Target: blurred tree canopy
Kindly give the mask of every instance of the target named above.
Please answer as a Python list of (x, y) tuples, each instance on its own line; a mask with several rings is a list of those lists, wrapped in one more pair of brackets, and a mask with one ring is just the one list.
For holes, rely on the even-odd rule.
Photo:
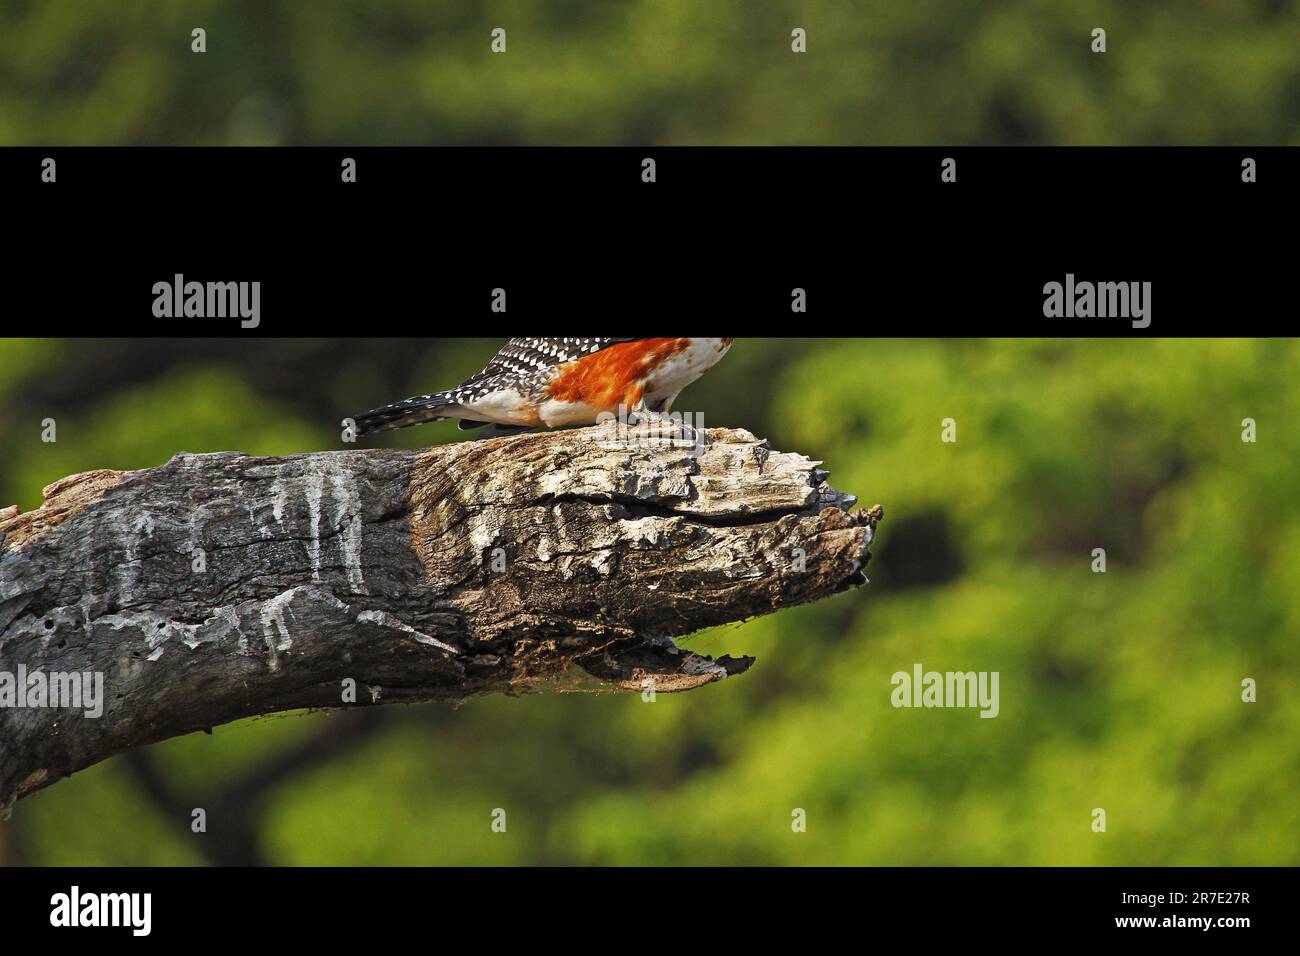
[[(459, 3), (248, 0), (0, 0), (0, 144), (325, 145), (651, 145), (812, 144), (843, 145), (1155, 145), (1300, 144), (1300, 0), (1193, 0), (1135, 3), (1112, 0), (914, 0), (910, 3), (779, 0), (760, 4), (741, 0), (481, 0)], [(491, 30), (507, 29), (507, 53), (490, 52)], [(207, 31), (207, 53), (191, 53), (191, 29)], [(807, 30), (807, 54), (791, 52), (791, 30)], [(1107, 30), (1107, 53), (1092, 53), (1093, 29)]]
[[(537, 696), (241, 721), (106, 762), (22, 801), (0, 835), (4, 858), (42, 864), (265, 862), (288, 864), (1275, 864), (1300, 864), (1300, 650), (1300, 344), (1291, 340), (739, 340), (724, 362), (685, 393), (678, 407), (770, 437), (775, 446), (824, 458), (835, 485), (887, 508), (865, 589), (686, 640), (704, 653), (757, 654), (755, 669), (733, 681), (645, 704), (637, 694)], [(217, 340), (0, 341), (0, 504), (37, 505), (41, 485), (77, 470), (155, 466), (180, 450), (282, 454), (336, 447), (345, 414), (458, 381), (492, 354), (498, 340)], [(999, 671), (1001, 714), (893, 708), (891, 674), (919, 662), (927, 669)], [(464, 438), (448, 422), (389, 434), (387, 443), (412, 446)], [(208, 833), (189, 831), (193, 807), (208, 810)], [(493, 809), (508, 811), (507, 833), (490, 832)], [(1258, 681), (1258, 703), (1241, 701), (1244, 677)], [(42, 419), (56, 419), (57, 443), (40, 441)], [(791, 832), (792, 809), (807, 811), (807, 833)], [(1107, 833), (1091, 832), (1095, 807), (1107, 811)], [(1091, 571), (1095, 547), (1107, 549), (1107, 572)], [(957, 442), (940, 441), (943, 419), (956, 420)], [(1258, 441), (1242, 442), (1244, 418), (1257, 421)]]

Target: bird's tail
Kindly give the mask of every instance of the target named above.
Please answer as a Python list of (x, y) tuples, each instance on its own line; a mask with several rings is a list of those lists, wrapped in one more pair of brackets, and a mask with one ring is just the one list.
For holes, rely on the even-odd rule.
[(453, 417), (445, 414), (450, 409), (459, 407), (451, 392), (441, 392), (432, 394), (412, 397), (396, 403), (376, 408), (353, 417), (357, 436), (389, 430), (403, 428)]

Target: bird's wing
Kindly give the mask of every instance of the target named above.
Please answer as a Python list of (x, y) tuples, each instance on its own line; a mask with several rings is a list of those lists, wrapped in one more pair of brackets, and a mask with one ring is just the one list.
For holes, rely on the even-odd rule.
[(638, 341), (635, 338), (593, 337), (519, 337), (510, 339), (483, 369), (463, 382), (461, 387), (498, 375), (508, 373), (522, 375), (563, 364), (620, 343)]
[[(638, 341), (634, 338), (598, 338), (564, 337), (556, 338), (522, 337), (511, 339), (481, 371), (467, 379), (454, 389), (409, 398), (403, 401), (371, 410), (354, 417), (358, 435), (462, 416), (458, 412), (465, 403), (492, 391), (504, 383), (516, 385), (544, 377), (549, 370), (620, 343)], [(461, 424), (462, 428), (478, 427), (476, 422)]]

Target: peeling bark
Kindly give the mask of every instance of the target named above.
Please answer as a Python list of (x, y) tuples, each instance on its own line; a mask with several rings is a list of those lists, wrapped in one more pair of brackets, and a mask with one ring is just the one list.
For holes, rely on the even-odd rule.
[(102, 673), (103, 714), (53, 707), (0, 707), (0, 814), (17, 799), (120, 751), (253, 715), (302, 708), (342, 708), (345, 680), (356, 681), (356, 707), (396, 701), (459, 701), (481, 693), (600, 689), (683, 691), (740, 673), (753, 659), (709, 658), (676, 647), (673, 637), (824, 597), (861, 583), (880, 509), (849, 512), (857, 500), (832, 489), (814, 460), (777, 452), (744, 430), (710, 429), (702, 452), (689, 442), (657, 447), (603, 427), (467, 442), (418, 451), (364, 450), (256, 459), (237, 453), (176, 456), (162, 467), (134, 472), (97, 471), (70, 477), (45, 488), (45, 503), (33, 513), (0, 510), (0, 673)]

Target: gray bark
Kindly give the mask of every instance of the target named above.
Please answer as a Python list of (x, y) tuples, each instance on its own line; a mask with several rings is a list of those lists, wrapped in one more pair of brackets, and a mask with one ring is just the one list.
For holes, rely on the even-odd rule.
[[(694, 446), (647, 447), (646, 438), (619, 439), (609, 427), (543, 433), (417, 450), (362, 450), (258, 459), (235, 453), (177, 455), (162, 467), (134, 472), (97, 471), (66, 478), (45, 489), (45, 503), (34, 512), (0, 511), (0, 674), (33, 674), (103, 674), (103, 715), (50, 706), (0, 706), (0, 815), (17, 799), (121, 751), (252, 715), (302, 708), (333, 708), (403, 701), (458, 701), (483, 693), (613, 688), (667, 692), (693, 688), (745, 671), (753, 659), (710, 658), (678, 648), (671, 638), (830, 595), (861, 583), (880, 509), (849, 511), (857, 500), (831, 489), (816, 461), (776, 451), (743, 430), (711, 429), (701, 455)], [(355, 681), (355, 704), (343, 698), (347, 680)]]

